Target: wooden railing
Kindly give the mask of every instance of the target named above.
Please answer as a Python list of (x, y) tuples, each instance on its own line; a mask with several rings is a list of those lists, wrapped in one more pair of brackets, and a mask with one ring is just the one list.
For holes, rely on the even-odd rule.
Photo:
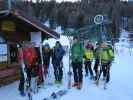
[(14, 82), (14, 81), (19, 79), (19, 65), (17, 64), (0, 64), (0, 86), (6, 85), (11, 83)]

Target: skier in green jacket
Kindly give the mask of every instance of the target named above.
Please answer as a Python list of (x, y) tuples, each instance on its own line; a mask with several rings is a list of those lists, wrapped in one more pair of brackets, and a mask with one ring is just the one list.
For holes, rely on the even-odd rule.
[(74, 42), (72, 45), (71, 52), (72, 65), (74, 77), (74, 82), (73, 87), (78, 87), (76, 88), (81, 89), (83, 80), (82, 69), (83, 58), (84, 50), (83, 46), (80, 42), (78, 37), (76, 35), (73, 39), (73, 43)]
[(102, 70), (103, 74), (103, 78), (106, 82), (107, 84), (109, 82), (110, 78), (110, 70), (111, 64), (114, 58), (114, 54), (112, 49), (106, 44), (108, 43), (102, 43), (101, 46), (101, 51), (100, 55)]

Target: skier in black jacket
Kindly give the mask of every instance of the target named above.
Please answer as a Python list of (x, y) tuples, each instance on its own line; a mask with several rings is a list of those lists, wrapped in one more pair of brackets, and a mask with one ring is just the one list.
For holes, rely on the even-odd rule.
[(48, 43), (47, 42), (44, 46), (43, 51), (43, 56), (44, 68), (44, 72), (45, 78), (48, 72), (49, 64), (50, 63), (51, 51), (50, 47)]

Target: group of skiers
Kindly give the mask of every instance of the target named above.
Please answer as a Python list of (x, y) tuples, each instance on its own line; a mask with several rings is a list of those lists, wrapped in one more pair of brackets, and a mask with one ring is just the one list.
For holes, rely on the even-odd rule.
[[(33, 43), (26, 43), (22, 45), (19, 45), (18, 50), (18, 59), (20, 66), (21, 64), (20, 71), (20, 77), (19, 90), (21, 95), (24, 96), (25, 96), (25, 83), (30, 89), (34, 89), (33, 90), (30, 90), (35, 93), (40, 86), (43, 85), (44, 82), (47, 76), (48, 72), (48, 70), (50, 62), (50, 58), (52, 58), (52, 62), (54, 71), (55, 79), (55, 83), (61, 83), (62, 81), (63, 76), (63, 72), (62, 67), (63, 67), (62, 60), (65, 53), (65, 52), (62, 46), (58, 40), (52, 50), (47, 42), (44, 46), (36, 47), (35, 48)], [(34, 83), (34, 86), (32, 86), (33, 84), (31, 84), (33, 80)]]
[[(74, 77), (74, 84), (72, 86), (77, 88), (80, 89), (82, 88), (83, 78), (83, 65), (85, 65), (85, 74), (86, 72), (85, 76), (88, 76), (88, 72), (90, 72), (90, 79), (92, 79), (96, 81), (96, 84), (98, 84), (99, 80), (100, 77), (102, 72), (103, 72), (103, 81), (104, 79), (106, 83), (108, 83), (110, 79), (110, 70), (111, 64), (114, 58), (114, 54), (112, 46), (108, 44), (105, 42), (100, 42), (96, 43), (96, 47), (94, 49), (94, 46), (89, 42), (88, 41), (87, 45), (83, 46), (83, 44), (82, 44), (77, 36), (76, 35), (73, 39), (73, 44), (71, 48), (71, 55), (72, 65)], [(92, 62), (95, 61), (94, 67), (92, 70)], [(94, 72), (93, 70), (94, 68)]]
[[(34, 47), (34, 44), (30, 43), (27, 43), (19, 46), (18, 49), (18, 60), (22, 67), (20, 67), (20, 79), (19, 88), (20, 94), (24, 96), (25, 94), (25, 83), (26, 83), (28, 87), (32, 87), (31, 84), (31, 81), (35, 81), (33, 82), (37, 84), (33, 86), (34, 89), (35, 87), (37, 88), (44, 83), (45, 80), (47, 76), (50, 62), (50, 58), (52, 59), (51, 63), (52, 63), (54, 71), (55, 81), (53, 81), (57, 84), (58, 84), (62, 83), (63, 75), (63, 60), (62, 62), (63, 57), (65, 54), (66, 53), (63, 47), (59, 41), (57, 41), (54, 47), (51, 49), (48, 43), (41, 47)], [(74, 81), (74, 85), (73, 83), (72, 87), (77, 87), (75, 88), (80, 89), (82, 88), (83, 80), (83, 64), (85, 67), (85, 76), (88, 76), (90, 72), (90, 78), (91, 80), (95, 80), (97, 85), (102, 72), (103, 74), (103, 79), (104, 79), (106, 83), (108, 83), (110, 79), (110, 70), (111, 64), (114, 58), (114, 54), (113, 50), (111, 46), (104, 42), (99, 43), (96, 43), (96, 47), (95, 47), (89, 42), (84, 46), (80, 41), (78, 37), (76, 35), (73, 39), (73, 41), (72, 45), (70, 49), (70, 59), (71, 63), (73, 71)], [(92, 62), (95, 61), (94, 67), (92, 69)], [(36, 91), (32, 90), (32, 92), (38, 92)], [(67, 66), (70, 67), (71, 67), (71, 66)]]

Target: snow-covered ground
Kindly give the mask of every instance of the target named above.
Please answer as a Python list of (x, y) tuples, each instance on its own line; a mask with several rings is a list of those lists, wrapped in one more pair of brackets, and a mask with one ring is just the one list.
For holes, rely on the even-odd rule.
[[(120, 42), (116, 44), (115, 60), (111, 68), (111, 80), (109, 84), (108, 85), (106, 90), (103, 89), (103, 83), (101, 79), (100, 83), (98, 87), (94, 84), (94, 82), (88, 79), (90, 78), (84, 76), (83, 87), (81, 90), (78, 90), (74, 88), (70, 89), (67, 94), (63, 96), (60, 100), (74, 100), (72, 99), (79, 100), (133, 100), (133, 72), (132, 68), (133, 60), (133, 50), (128, 48), (130, 47), (129, 46), (128, 41), (120, 41)], [(49, 96), (53, 91), (56, 91), (65, 88), (67, 88), (67, 76), (66, 72), (68, 71), (68, 55), (66, 55), (63, 60), (64, 64), (64, 68), (63, 70), (65, 71), (64, 76), (64, 81), (61, 87), (59, 88), (56, 87), (58, 86), (45, 86), (39, 90), (39, 93), (33, 95), (33, 100), (41, 100), (45, 97)], [(0, 88), (0, 100), (29, 100), (25, 97), (21, 97), (19, 94), (18, 90), (18, 82), (15, 82), (7, 86), (3, 87)], [(53, 74), (50, 78), (54, 81), (53, 76)], [(122, 35), (126, 33), (127, 34), (126, 32), (122, 32)], [(53, 67), (51, 66), (50, 66), (51, 68)], [(123, 38), (122, 36), (121, 38)], [(73, 78), (72, 79), (73, 81)]]

